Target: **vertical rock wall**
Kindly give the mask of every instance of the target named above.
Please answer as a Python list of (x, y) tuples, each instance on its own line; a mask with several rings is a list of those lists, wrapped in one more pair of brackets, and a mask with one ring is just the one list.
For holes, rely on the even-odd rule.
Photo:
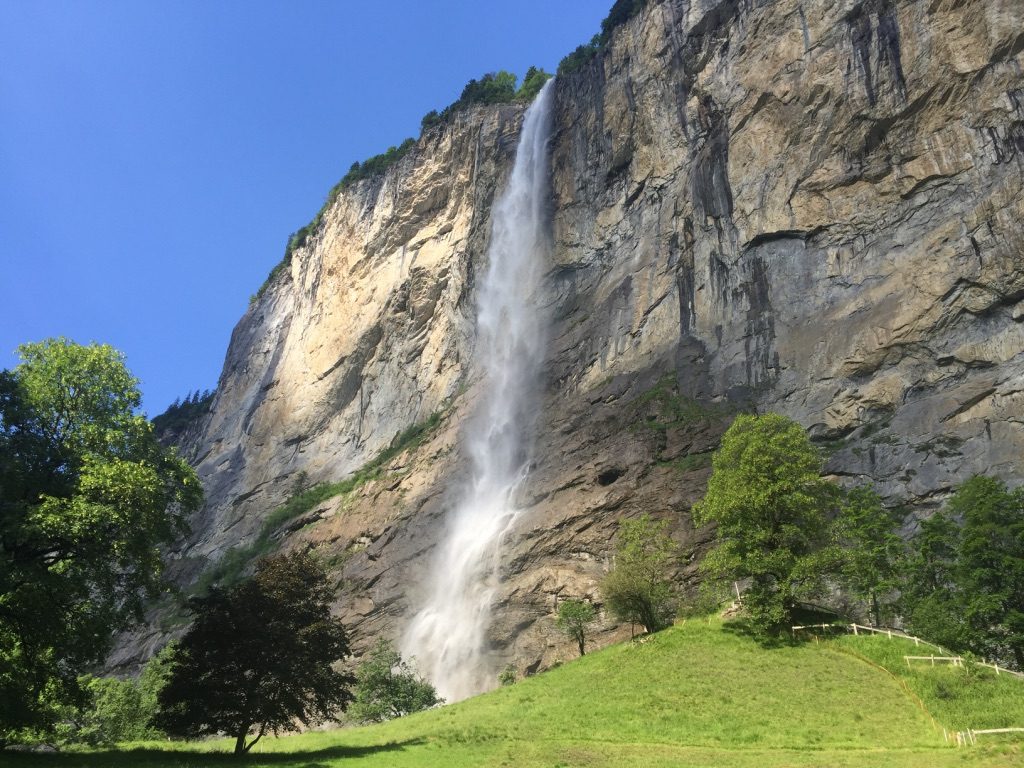
[[(991, 472), (1018, 483), (1024, 474), (1024, 5), (1018, 0), (651, 0), (588, 65), (559, 79), (552, 156), (554, 258), (549, 279), (555, 317), (536, 467), (523, 501), (529, 509), (510, 538), (491, 642), (501, 658), (532, 669), (570, 652), (551, 629), (558, 596), (595, 597), (618, 517), (648, 511), (672, 520), (676, 536), (694, 557), (680, 576), (689, 581), (705, 534), (692, 528), (687, 514), (706, 482), (710, 453), (736, 407), (781, 411), (803, 423), (830, 453), (829, 469), (852, 482), (871, 481), (891, 500), (926, 512), (973, 472)], [(382, 177), (352, 186), (327, 213), (324, 226), (244, 316), (233, 335), (212, 411), (184, 442), (207, 488), (207, 504), (172, 564), (178, 579), (186, 584), (230, 547), (251, 541), (303, 471), (311, 482), (339, 480), (369, 461), (403, 429), (438, 414), (419, 445), (386, 463), (380, 476), (325, 503), (276, 534), (283, 546), (310, 548), (331, 565), (339, 586), (338, 610), (354, 628), (358, 646), (398, 631), (421, 597), (418, 591), (461, 467), (459, 434), (474, 397), (473, 280), (487, 247), (490, 202), (511, 165), (522, 107), (476, 108), (427, 133), (408, 156)], [(156, 631), (125, 644), (115, 662), (124, 662), (159, 642)]]

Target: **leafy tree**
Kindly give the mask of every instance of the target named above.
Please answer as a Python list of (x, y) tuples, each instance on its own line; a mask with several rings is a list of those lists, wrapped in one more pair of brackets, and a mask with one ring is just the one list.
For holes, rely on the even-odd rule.
[(20, 346), (21, 365), (0, 373), (0, 744), (25, 728), (51, 728), (62, 705), (79, 705), (88, 700), (77, 673), (105, 658), (113, 632), (140, 618), (144, 601), (159, 593), (161, 565), (159, 548), (185, 529), (184, 518), (201, 502), (201, 488), (191, 467), (157, 442), (150, 424), (135, 412), (140, 402), (138, 383), (125, 366), (123, 356), (108, 345), (80, 346), (62, 338)]
[(272, 557), (260, 562), (253, 577), (226, 590), (214, 587), (207, 596), (192, 598), (189, 606), (196, 620), (173, 653), (169, 679), (158, 695), (159, 709), (154, 723), (170, 734), (191, 737), (226, 733), (235, 739), (235, 754), (245, 753), (267, 733), (297, 729), (296, 721), (308, 724), (331, 718), (350, 701), (351, 676), (333, 669), (331, 665), (348, 654), (348, 640), (341, 622), (329, 614), (333, 594), (325, 575), (309, 555), (302, 553)]
[(164, 734), (152, 725), (151, 721), (157, 711), (157, 696), (168, 678), (170, 660), (174, 650), (174, 643), (167, 646), (145, 665), (138, 679), (121, 679), (105, 677), (82, 677), (89, 701), (81, 707), (67, 709), (58, 728), (59, 741), (97, 745), (158, 738)]
[(516, 93), (516, 100), (530, 103), (537, 95), (545, 83), (551, 78), (550, 74), (541, 69), (532, 66), (528, 69), (521, 85)]
[(968, 649), (980, 655), (1011, 662), (1024, 671), (1024, 489), (1008, 490), (1006, 484), (995, 478), (975, 476), (963, 484), (949, 502), (949, 513), (963, 520), (954, 579), (962, 599), (964, 620), (968, 631)]
[(655, 522), (645, 513), (640, 518), (619, 521), (619, 541), (616, 551), (614, 565), (602, 582), (601, 591), (609, 608), (619, 619), (643, 626), (647, 632), (655, 632), (668, 626), (674, 614), (675, 591), (668, 571), (677, 554), (676, 544), (665, 534), (666, 521)]
[(918, 530), (910, 541), (901, 601), (906, 625), (914, 633), (951, 648), (965, 648), (964, 629), (961, 625), (962, 616), (954, 583), (957, 556), (960, 538), (959, 526), (951, 517), (940, 511), (921, 521)]
[(478, 80), (474, 79), (470, 80), (464, 88), (457, 103), (464, 106), (472, 104), (489, 104), (508, 103), (514, 101), (516, 94), (516, 75), (510, 72), (502, 70), (495, 73), (487, 73)]
[(739, 414), (724, 436), (720, 448), (713, 457), (713, 470), (705, 497), (694, 508), (694, 521), (699, 525), (716, 524), (715, 545), (702, 564), (703, 571), (715, 580), (750, 580), (742, 602), (754, 630), (763, 634), (789, 624), (797, 601), (819, 594), (826, 576), (837, 566), (837, 551), (829, 545), (829, 514), (838, 500), (838, 488), (821, 477), (822, 458), (800, 425), (783, 416), (769, 413), (761, 416)]
[(357, 720), (365, 722), (381, 722), (433, 707), (444, 702), (437, 694), (435, 688), (426, 680), (418, 676), (409, 663), (402, 659), (389, 641), (381, 639), (357, 668), (356, 673), (355, 699), (349, 713)]
[(602, 34), (598, 33), (594, 35), (589, 42), (581, 45), (562, 59), (557, 69), (557, 74), (562, 77), (580, 70), (592, 61), (603, 48)]
[(919, 532), (913, 538), (904, 596), (908, 625), (915, 631), (959, 651), (969, 651), (1024, 670), (1024, 490), (1010, 491), (1001, 480), (977, 475), (965, 482), (951, 498), (945, 510), (922, 522)]
[(443, 119), (437, 110), (432, 110), (421, 118), (421, 134), (433, 127), (443, 122)]
[(866, 604), (876, 626), (880, 626), (887, 598), (898, 591), (906, 546), (897, 531), (901, 521), (899, 515), (886, 509), (877, 493), (867, 488), (856, 488), (847, 493), (841, 503), (838, 516), (834, 524), (835, 537), (842, 550), (841, 580), (853, 596)]
[(589, 603), (578, 600), (570, 599), (561, 602), (558, 607), (557, 625), (559, 630), (571, 638), (577, 643), (580, 655), (585, 655), (585, 640), (590, 626), (596, 618), (596, 612), (593, 606)]

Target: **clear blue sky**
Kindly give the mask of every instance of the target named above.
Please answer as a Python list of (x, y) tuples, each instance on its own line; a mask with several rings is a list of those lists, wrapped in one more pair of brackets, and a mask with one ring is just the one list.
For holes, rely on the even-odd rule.
[(189, 390), (215, 387), (232, 329), (272, 266), (280, 260), (288, 234), (307, 222), (348, 166), (418, 133), (421, 115), (454, 101), (468, 79), (502, 68), (522, 75), (531, 64), (553, 71), (561, 57), (596, 33), (613, 0), (523, 0), (498, 5), (477, 0), (259, 1), (171, 0), (164, 1), (0, 0), (0, 369), (15, 366), (17, 344), (53, 336), (109, 343), (126, 353), (129, 366), (142, 381), (145, 408), (152, 417)]

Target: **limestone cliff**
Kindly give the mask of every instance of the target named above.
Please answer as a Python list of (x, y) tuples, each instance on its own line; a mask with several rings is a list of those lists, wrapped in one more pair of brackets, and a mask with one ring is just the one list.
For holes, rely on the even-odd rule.
[[(1010, 0), (650, 0), (585, 67), (559, 78), (552, 156), (553, 259), (549, 279), (555, 322), (528, 509), (508, 541), (492, 639), (495, 649), (525, 670), (571, 654), (552, 629), (556, 596), (594, 596), (618, 517), (646, 511), (671, 519), (678, 539), (694, 552), (703, 540), (687, 517), (706, 480), (709, 453), (735, 408), (777, 410), (802, 422), (830, 453), (829, 470), (839, 477), (873, 482), (887, 498), (926, 513), (972, 472), (990, 472), (1019, 483), (1024, 471), (1024, 3)], [(467, 110), (423, 135), (414, 149), (384, 175), (352, 185), (326, 213), (324, 224), (241, 320), (232, 338), (212, 410), (183, 440), (207, 490), (207, 503), (171, 567), (186, 584), (233, 546), (254, 540), (266, 515), (287, 498), (301, 472), (309, 482), (339, 481), (371, 460), (403, 430), (434, 415), (433, 428), (371, 478), (276, 532), (284, 547), (308, 547), (323, 555), (339, 581), (338, 609), (354, 629), (358, 648), (380, 633), (395, 634), (419, 600), (423, 574), (460, 469), (459, 432), (473, 401), (474, 279), (487, 249), (490, 204), (511, 165), (523, 108), (506, 106)], [(156, 641), (152, 634), (121, 650), (120, 663)]]

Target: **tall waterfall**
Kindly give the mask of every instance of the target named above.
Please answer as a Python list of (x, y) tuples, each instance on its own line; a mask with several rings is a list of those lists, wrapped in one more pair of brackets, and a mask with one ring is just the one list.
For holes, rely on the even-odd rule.
[(416, 657), (419, 668), (449, 702), (462, 699), (494, 685), (497, 671), (489, 667), (485, 642), (492, 599), (498, 581), (501, 541), (517, 516), (515, 494), (528, 472), (531, 427), (537, 410), (537, 385), (547, 337), (541, 286), (547, 258), (548, 143), (553, 86), (549, 80), (526, 112), (511, 177), (492, 210), (492, 230), (487, 269), (478, 286), (476, 364), (483, 375), (476, 412), (469, 425), (465, 448), (471, 463), (471, 475), (460, 502), (452, 511), (432, 570), (429, 600), (413, 618), (403, 643), (403, 652)]

